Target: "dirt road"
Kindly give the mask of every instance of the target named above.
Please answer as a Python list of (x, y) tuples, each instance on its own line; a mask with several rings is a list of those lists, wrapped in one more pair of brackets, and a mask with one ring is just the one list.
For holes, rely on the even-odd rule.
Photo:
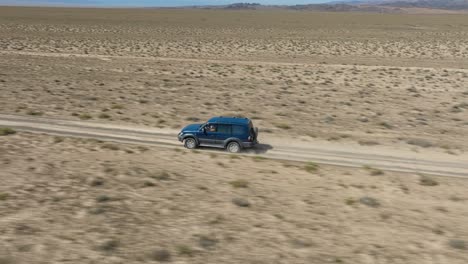
[[(468, 177), (468, 158), (466, 154), (455, 156), (429, 149), (425, 149), (421, 151), (393, 148), (382, 146), (363, 146), (319, 141), (315, 142), (306, 142), (292, 139), (261, 137), (262, 145), (242, 155), (257, 155), (267, 158), (297, 161), (309, 161), (318, 163), (352, 167), (369, 166), (389, 171), (412, 172), (444, 176), (461, 177)], [(0, 126), (10, 127), (20, 131), (66, 136), (90, 138), (106, 141), (112, 141), (124, 143), (147, 145), (175, 148), (182, 148), (182, 144), (176, 140), (176, 130), (170, 130), (152, 129), (113, 125), (109, 125), (96, 122), (71, 121), (67, 120), (9, 115), (0, 115)]]

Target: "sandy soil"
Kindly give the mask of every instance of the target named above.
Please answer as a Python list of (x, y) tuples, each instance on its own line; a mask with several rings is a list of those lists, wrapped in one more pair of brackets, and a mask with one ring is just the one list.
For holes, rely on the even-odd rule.
[(73, 119), (91, 119), (117, 123), (134, 124), (178, 129), (188, 123), (202, 121), (214, 115), (242, 115), (254, 118), (261, 131), (281, 136), (304, 136), (335, 141), (353, 141), (365, 144), (397, 144), (424, 140), (428, 146), (436, 146), (453, 153), (457, 148), (468, 149), (468, 141), (464, 140), (468, 132), (468, 88), (466, 16), (450, 15), (419, 15), (333, 14), (265, 11), (247, 12), (176, 10), (120, 10), (11, 8), (1, 7), (0, 12), (0, 101), (0, 112), (33, 115), (56, 116)]
[(133, 146), (21, 133), (0, 137), (0, 181), (0, 263), (129, 263), (156, 262), (166, 260), (176, 263), (434, 263), (467, 263), (468, 236), (467, 181), (462, 179), (382, 172), (370, 169), (352, 169), (297, 163), (286, 163), (248, 157), (228, 156), (206, 153)]
[[(190, 122), (201, 122), (214, 115), (242, 115), (251, 117), (264, 135), (269, 133), (276, 138), (294, 137), (312, 144), (313, 140), (408, 147), (423, 151), (429, 147), (457, 156), (468, 150), (468, 23), (465, 15), (399, 15), (258, 11), (157, 10), (29, 8), (0, 7), (0, 113), (52, 117), (177, 130)], [(353, 169), (298, 163), (287, 163), (256, 158), (141, 147), (23, 133), (0, 137), (0, 263), (133, 263), (170, 261), (174, 263), (370, 263), (467, 264), (468, 232), (467, 182), (463, 179), (392, 173), (369, 168)]]

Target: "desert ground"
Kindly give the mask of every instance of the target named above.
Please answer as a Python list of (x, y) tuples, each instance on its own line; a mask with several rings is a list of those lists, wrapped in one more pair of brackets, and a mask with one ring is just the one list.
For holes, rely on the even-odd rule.
[(24, 133), (0, 137), (0, 213), (0, 263), (140, 263), (144, 262), (205, 263), (437, 263), (463, 264), (467, 262), (468, 217), (466, 179), (383, 172), (372, 168), (352, 169), (319, 165), (274, 161), (252, 157), (129, 145)]
[[(297, 11), (231, 11), (215, 10), (32, 8), (0, 7), (0, 114), (8, 114), (76, 120), (177, 131), (188, 123), (201, 122), (215, 115), (248, 116), (260, 130), (260, 138), (292, 139), (309, 144), (325, 142), (373, 147), (392, 147), (417, 151), (439, 151), (448, 156), (465, 157), (468, 146), (468, 15), (424, 15), (301, 12)], [(308, 163), (277, 161), (256, 157), (133, 145), (10, 131), (2, 127), (0, 136), (0, 264), (45, 263), (278, 263), (370, 263), (464, 264), (468, 262), (468, 210), (467, 179), (383, 171), (372, 167), (350, 168)]]
[(468, 56), (468, 25), (466, 15), (409, 15), (301, 12), (280, 11), (164, 10), (25, 8), (1, 7), (0, 15), (0, 112), (81, 119), (179, 129), (189, 122), (202, 122), (214, 115), (250, 116), (263, 132), (286, 137), (298, 136), (331, 140), (360, 142), (364, 144), (401, 144), (424, 141), (423, 145), (454, 152), (468, 149)]

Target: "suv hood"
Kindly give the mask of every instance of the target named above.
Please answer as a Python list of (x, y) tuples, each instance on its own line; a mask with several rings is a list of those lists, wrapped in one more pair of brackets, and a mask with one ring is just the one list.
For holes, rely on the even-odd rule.
[(183, 128), (181, 132), (197, 132), (202, 124), (191, 124)]

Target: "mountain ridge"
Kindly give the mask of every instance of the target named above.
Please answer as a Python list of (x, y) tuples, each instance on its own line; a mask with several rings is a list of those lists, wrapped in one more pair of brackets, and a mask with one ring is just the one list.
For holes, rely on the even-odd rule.
[(317, 11), (340, 12), (368, 12), (391, 13), (411, 13), (412, 11), (425, 12), (423, 11), (432, 12), (436, 11), (443, 12), (468, 12), (468, 0), (342, 0), (316, 4), (281, 5), (263, 5), (259, 3), (242, 3), (242, 2), (219, 6), (201, 6), (196, 8), (218, 9), (241, 10), (283, 9), (292, 10)]

